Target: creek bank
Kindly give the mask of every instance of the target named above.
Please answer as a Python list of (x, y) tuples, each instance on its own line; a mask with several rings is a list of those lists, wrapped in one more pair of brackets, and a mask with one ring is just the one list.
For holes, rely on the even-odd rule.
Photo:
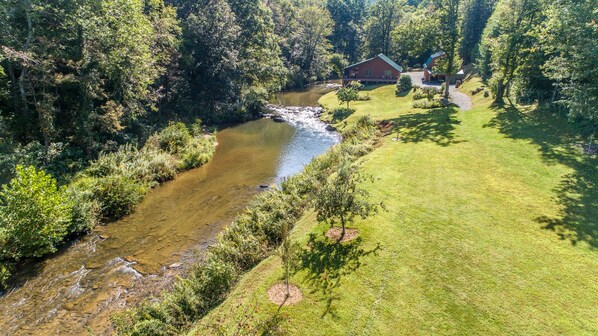
[(175, 334), (183, 333), (189, 327), (191, 322), (201, 319), (224, 300), (243, 274), (274, 253), (282, 239), (282, 222), (294, 225), (311, 203), (314, 190), (320, 185), (346, 160), (354, 161), (372, 150), (378, 139), (379, 131), (370, 118), (364, 117), (343, 134), (345, 141), (309, 163), (301, 173), (292, 176), (282, 182), (279, 188), (274, 188), (259, 195), (254, 201), (224, 232), (219, 235), (218, 242), (211, 247), (185, 278), (175, 284), (172, 291), (164, 292), (159, 300), (147, 301), (141, 306), (117, 315), (114, 319), (118, 333), (124, 335), (133, 335), (139, 330), (157, 332), (161, 330), (168, 330)]

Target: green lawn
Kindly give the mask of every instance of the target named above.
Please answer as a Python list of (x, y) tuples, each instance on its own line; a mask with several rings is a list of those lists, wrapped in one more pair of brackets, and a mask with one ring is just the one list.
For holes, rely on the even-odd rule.
[[(376, 200), (383, 200), (388, 210), (354, 225), (361, 230), (361, 240), (334, 247), (321, 238), (327, 227), (316, 223), (313, 213), (305, 216), (294, 231), (295, 238), (305, 249), (312, 233), (311, 251), (302, 255), (302, 268), (292, 279), (303, 290), (304, 300), (296, 306), (281, 308), (281, 328), (291, 335), (598, 335), (598, 159), (581, 156), (565, 123), (537, 113), (509, 108), (492, 108), (482, 92), (474, 97), (474, 109), (465, 112), (457, 109), (412, 110), (410, 97), (395, 97), (393, 85), (369, 90), (371, 100), (351, 103), (356, 112), (345, 120), (348, 124), (367, 113), (376, 119), (393, 120), (401, 129), (399, 142), (390, 140), (396, 133), (387, 136), (380, 147), (363, 159), (364, 169), (378, 179), (367, 186)], [(242, 312), (249, 312), (248, 325), (275, 315), (277, 307), (268, 302), (266, 290), (281, 279), (282, 271), (278, 257), (270, 257), (248, 273), (226, 301), (196, 325), (192, 334), (212, 333), (210, 326), (219, 325), (233, 329), (232, 325), (244, 320)], [(333, 93), (320, 99), (325, 107), (339, 106)], [(463, 91), (468, 92), (480, 84), (467, 83)]]

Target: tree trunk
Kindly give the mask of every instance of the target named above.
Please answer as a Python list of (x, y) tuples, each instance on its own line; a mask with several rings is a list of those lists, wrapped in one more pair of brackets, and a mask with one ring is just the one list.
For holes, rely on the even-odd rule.
[(504, 99), (505, 85), (503, 81), (504, 80), (500, 80), (497, 85), (497, 87), (494, 102), (497, 103), (503, 103)]
[(445, 87), (444, 98), (448, 100), (450, 95), (450, 84), (452, 77), (450, 74), (447, 74), (446, 77)]

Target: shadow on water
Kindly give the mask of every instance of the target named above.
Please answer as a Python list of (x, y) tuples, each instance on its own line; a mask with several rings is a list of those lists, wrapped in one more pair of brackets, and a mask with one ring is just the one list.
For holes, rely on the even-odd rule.
[(335, 316), (333, 303), (340, 298), (337, 291), (341, 284), (341, 279), (345, 276), (357, 270), (361, 265), (361, 259), (371, 254), (376, 254), (380, 247), (379, 245), (371, 250), (367, 251), (362, 248), (362, 241), (360, 237), (350, 243), (342, 244), (329, 242), (325, 237), (319, 237), (311, 233), (307, 247), (300, 255), (300, 269), (306, 271), (306, 280), (314, 290), (312, 291), (321, 293), (326, 303), (326, 309), (321, 316), (329, 315)]
[(493, 107), (497, 111), (497, 115), (485, 127), (499, 128), (500, 132), (514, 139), (527, 139), (539, 146), (543, 159), (548, 163), (556, 163), (566, 165), (574, 171), (564, 176), (555, 190), (556, 200), (562, 208), (557, 217), (547, 216), (542, 216), (536, 219), (545, 229), (553, 231), (563, 240), (568, 240), (575, 245), (581, 242), (586, 242), (593, 249), (598, 248), (598, 156), (581, 155), (580, 138), (571, 125), (562, 117), (556, 115), (544, 109), (538, 109), (528, 112), (524, 112), (511, 105), (502, 106), (498, 105)]
[(454, 131), (461, 122), (456, 118), (457, 108), (451, 107), (428, 110), (423, 110), (422, 112), (403, 115), (397, 118), (389, 120), (396, 126), (391, 134), (399, 132), (400, 141), (407, 143), (418, 143), (426, 141), (430, 141), (442, 146), (447, 146), (463, 142), (463, 140), (457, 140)]

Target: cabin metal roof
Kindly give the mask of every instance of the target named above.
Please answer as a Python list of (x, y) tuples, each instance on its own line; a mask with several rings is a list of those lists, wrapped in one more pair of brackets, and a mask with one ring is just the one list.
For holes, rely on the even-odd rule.
[(399, 65), (390, 59), (390, 58), (383, 54), (380, 54), (372, 58), (350, 65), (344, 69), (348, 69), (374, 60), (375, 58), (379, 58), (381, 59), (392, 67), (396, 70), (400, 72), (403, 72), (403, 68)]
[(431, 63), (434, 59), (436, 59), (445, 55), (445, 52), (440, 51), (440, 52), (435, 53), (430, 56), (425, 63), (425, 67), (429, 67)]

